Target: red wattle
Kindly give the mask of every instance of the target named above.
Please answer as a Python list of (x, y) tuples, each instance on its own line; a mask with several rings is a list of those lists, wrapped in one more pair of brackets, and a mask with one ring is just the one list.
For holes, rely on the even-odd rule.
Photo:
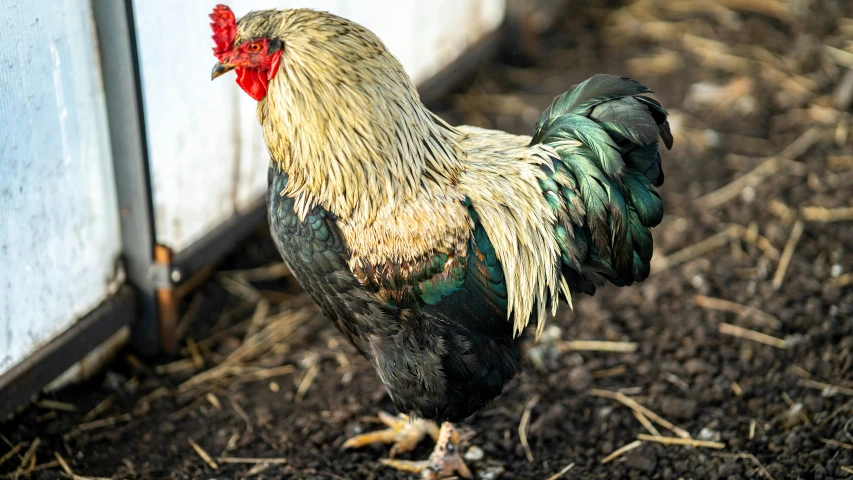
[(257, 101), (261, 101), (267, 93), (268, 85), (268, 80), (267, 75), (259, 70), (255, 69), (236, 68), (237, 79), (236, 80), (239, 86), (250, 96)]

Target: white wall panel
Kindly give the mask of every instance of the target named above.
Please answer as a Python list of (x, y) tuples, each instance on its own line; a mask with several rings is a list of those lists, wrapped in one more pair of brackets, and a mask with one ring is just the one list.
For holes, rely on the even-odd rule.
[(360, 23), (374, 31), (401, 62), (417, 84), (426, 81), (463, 53), (473, 44), (498, 28), (502, 23), (506, 9), (505, 0), (432, 0), (428, 1), (408, 0), (379, 0), (363, 1), (351, 0), (344, 2), (340, 11), (334, 12)]
[(45, 344), (106, 298), (120, 248), (117, 206), (98, 56), (90, 4), (85, 0), (34, 0), (4, 3), (0, 19), (0, 193), (0, 375)]
[[(255, 103), (231, 81), (210, 81), (209, 75), (214, 62), (208, 16), (218, 0), (134, 0), (134, 7), (141, 72), (157, 236), (158, 242), (180, 251), (262, 196), (266, 186), (268, 159), (255, 113)], [(425, 2), (416, 0), (234, 0), (227, 2), (238, 17), (252, 9), (308, 7), (332, 12), (359, 22), (377, 33), (418, 83), (428, 79), (485, 35), (495, 30), (503, 20), (506, 0), (441, 0)]]

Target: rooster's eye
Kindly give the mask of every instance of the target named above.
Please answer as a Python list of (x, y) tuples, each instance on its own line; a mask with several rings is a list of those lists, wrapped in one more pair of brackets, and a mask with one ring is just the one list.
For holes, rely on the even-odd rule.
[(253, 52), (257, 52), (261, 50), (262, 47), (260, 43), (253, 43), (249, 45), (249, 50)]

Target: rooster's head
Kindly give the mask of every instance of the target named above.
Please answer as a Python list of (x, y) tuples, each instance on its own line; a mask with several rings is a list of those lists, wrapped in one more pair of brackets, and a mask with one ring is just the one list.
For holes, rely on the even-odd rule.
[(259, 101), (266, 95), (269, 82), (278, 71), (284, 44), (279, 38), (270, 38), (267, 32), (259, 31), (246, 33), (240, 38), (238, 24), (231, 9), (224, 5), (217, 5), (210, 17), (212, 19), (213, 39), (216, 45), (213, 50), (219, 62), (213, 68), (212, 79), (232, 70), (237, 72), (237, 83), (253, 98)]
[(390, 85), (403, 83), (402, 88), (407, 88), (408, 79), (402, 68), (373, 33), (358, 24), (328, 13), (308, 9), (251, 11), (238, 20), (229, 6), (219, 4), (210, 15), (215, 45), (213, 51), (218, 61), (211, 72), (214, 79), (232, 70), (237, 73), (237, 83), (255, 100), (261, 101), (274, 86), (273, 80), (281, 72), (279, 83), (284, 83), (304, 95), (319, 91), (319, 87), (325, 84), (386, 83)]

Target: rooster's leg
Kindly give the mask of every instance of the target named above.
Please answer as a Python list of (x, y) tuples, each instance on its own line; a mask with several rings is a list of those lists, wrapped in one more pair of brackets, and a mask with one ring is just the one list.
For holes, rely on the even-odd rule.
[(396, 454), (408, 452), (414, 450), (427, 434), (435, 440), (439, 439), (439, 430), (433, 422), (419, 419), (410, 420), (408, 416), (401, 414), (394, 416), (385, 412), (379, 412), (379, 418), (388, 428), (384, 430), (377, 431), (355, 436), (349, 439), (344, 443), (342, 449), (359, 448), (374, 443), (393, 443), (389, 456), (393, 459)]
[(460, 450), (459, 444), (463, 437), (450, 422), (443, 422), (438, 437), (436, 446), (428, 460), (422, 461), (410, 461), (387, 459), (380, 461), (385, 465), (396, 469), (413, 473), (420, 473), (423, 480), (435, 480), (450, 477), (455, 475), (462, 478), (472, 478), (472, 474), (464, 462)]

